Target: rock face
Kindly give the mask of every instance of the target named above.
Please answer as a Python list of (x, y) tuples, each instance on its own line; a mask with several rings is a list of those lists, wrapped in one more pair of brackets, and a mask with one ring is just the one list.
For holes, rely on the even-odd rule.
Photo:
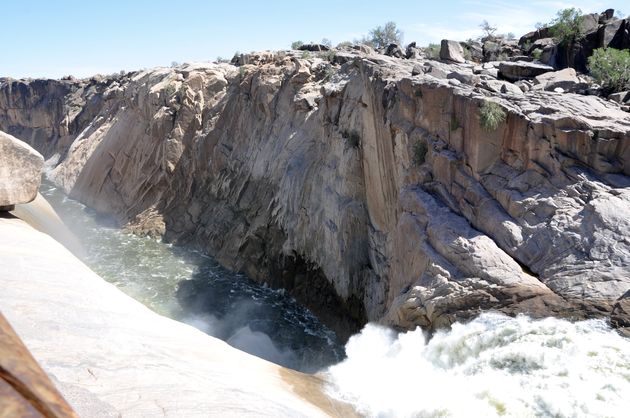
[[(627, 309), (619, 304), (630, 286), (630, 188), (630, 116), (615, 103), (592, 97), (507, 87), (482, 69), (474, 78), (472, 65), (400, 59), (352, 50), (331, 63), (323, 53), (304, 60), (299, 53), (276, 54), (237, 68), (227, 64), (205, 64), (139, 72), (113, 78), (71, 81), (3, 81), (0, 85), (0, 129), (28, 134), (51, 161), (58, 161), (52, 175), (70, 194), (97, 210), (112, 213), (135, 230), (163, 225), (165, 240), (195, 246), (217, 258), (223, 265), (290, 292), (340, 331), (351, 332), (367, 320), (380, 320), (402, 327), (438, 327), (492, 308), (506, 312), (577, 317), (615, 313), (616, 323), (624, 324)], [(494, 130), (483, 126), (480, 107), (487, 99), (498, 103), (507, 116)], [(501, 64), (504, 74), (533, 78), (551, 68), (518, 62)], [(61, 106), (47, 113), (41, 103), (53, 101)]]
[(17, 204), (27, 203), (35, 199), (41, 182), (41, 172), (44, 162), (43, 157), (31, 147), (25, 143), (12, 136), (0, 131), (0, 208), (13, 206)]
[(501, 62), (499, 66), (499, 77), (512, 82), (525, 79), (531, 79), (554, 70), (554, 68), (550, 66), (538, 63), (519, 61), (514, 62)]
[[(79, 416), (97, 418), (172, 416), (193, 417), (258, 416), (262, 413), (277, 417), (312, 416), (354, 416), (353, 411), (343, 404), (332, 402), (322, 394), (321, 380), (276, 365), (244, 353), (192, 327), (156, 314), (95, 274), (61, 245), (45, 234), (37, 231), (19, 219), (0, 217), (0, 235), (11, 239), (0, 242), (0, 305), (3, 313), (62, 394)], [(67, 405), (54, 397), (55, 393), (44, 386), (29, 382), (36, 395), (55, 402), (41, 415), (16, 413), (8, 416), (74, 417)], [(17, 352), (11, 349), (11, 357), (2, 356), (0, 360), (0, 393), (4, 395), (1, 377), (6, 369), (13, 372), (27, 367), (25, 363), (13, 364), (9, 361)], [(5, 408), (5, 396), (0, 398), (0, 416), (11, 410)], [(4, 338), (0, 332), (0, 345)]]
[(42, 417), (49, 416), (57, 418), (79, 418), (63, 398), (40, 367), (2, 314), (0, 312), (0, 417), (4, 418), (21, 417)]
[(463, 55), (463, 49), (459, 42), (450, 40), (442, 40), (441, 43), (440, 55), (440, 59), (447, 61), (459, 63), (465, 63), (465, 59)]

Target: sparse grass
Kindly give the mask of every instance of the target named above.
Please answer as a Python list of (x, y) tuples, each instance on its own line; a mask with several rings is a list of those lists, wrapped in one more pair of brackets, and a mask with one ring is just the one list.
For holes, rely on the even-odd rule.
[(173, 83), (169, 83), (164, 89), (165, 98), (169, 98), (173, 96), (175, 94), (176, 90), (175, 86)]
[(463, 56), (465, 60), (470, 61), (472, 60), (472, 53), (470, 49), (466, 47), (463, 47)]
[(418, 167), (425, 163), (426, 159), (426, 155), (428, 150), (427, 144), (425, 140), (419, 140), (413, 144), (413, 149), (412, 162), (414, 166)]
[(507, 115), (505, 111), (502, 106), (495, 102), (489, 101), (485, 101), (480, 110), (480, 120), (482, 128), (488, 131), (493, 131), (497, 129), (505, 120)]
[(303, 51), (301, 54), (301, 58), (304, 59), (309, 59), (311, 56), (309, 51)]
[(437, 60), (439, 59), (440, 49), (441, 49), (441, 45), (433, 43), (430, 43), (426, 48), (425, 46), (424, 51), (428, 59)]
[(323, 81), (329, 81), (335, 73), (334, 69), (333, 68), (329, 63), (325, 68), (324, 71)]
[(342, 136), (346, 141), (349, 146), (353, 148), (359, 148), (361, 144), (361, 139), (360, 135), (358, 131), (354, 129), (350, 130), (351, 131), (345, 130), (342, 132)]
[(336, 55), (336, 51), (335, 51), (331, 49), (331, 50), (324, 52), (323, 55), (324, 59), (330, 62), (333, 62)]
[(450, 126), (450, 130), (453, 131), (459, 129), (460, 125), (458, 120), (454, 113), (451, 115)]
[(537, 48), (532, 51), (532, 56), (535, 60), (539, 61), (541, 57), (543, 52), (541, 49)]

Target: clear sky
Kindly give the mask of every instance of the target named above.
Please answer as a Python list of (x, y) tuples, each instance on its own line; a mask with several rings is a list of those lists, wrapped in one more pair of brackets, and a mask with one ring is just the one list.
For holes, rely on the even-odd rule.
[(0, 76), (23, 77), (59, 77), (71, 74), (78, 77), (158, 66), (166, 66), (173, 62), (213, 61), (218, 56), (230, 58), (235, 51), (287, 49), (294, 40), (318, 41), (326, 37), (335, 43), (359, 38), (374, 27), (393, 20), (403, 30), (405, 43), (416, 41), (420, 46), (446, 38), (461, 40), (481, 35), (479, 25), (485, 18), (503, 33), (512, 32), (519, 36), (533, 29), (535, 22), (549, 22), (559, 9), (571, 6), (581, 8), (583, 12), (600, 12), (609, 7), (630, 12), (629, 0), (604, 0), (516, 1), (502, 0), (382, 1), (362, 0), (273, 1), (129, 0), (125, 1), (111, 0), (0, 0)]

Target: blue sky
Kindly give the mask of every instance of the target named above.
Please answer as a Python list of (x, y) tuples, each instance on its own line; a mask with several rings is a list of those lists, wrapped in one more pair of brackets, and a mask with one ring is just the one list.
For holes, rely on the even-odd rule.
[(286, 49), (295, 40), (318, 41), (326, 37), (335, 43), (359, 38), (371, 28), (393, 20), (404, 33), (404, 42), (416, 41), (420, 45), (446, 38), (461, 40), (480, 35), (479, 24), (485, 19), (498, 26), (500, 32), (513, 32), (518, 36), (532, 29), (536, 22), (549, 22), (559, 9), (572, 6), (581, 8), (585, 12), (601, 12), (609, 6), (630, 14), (630, 5), (627, 0), (531, 1), (516, 2), (499, 0), (483, 1), (469, 0), (447, 1), (341, 1), (320, 0), (313, 2), (289, 1), (248, 1), (155, 0), (151, 1), (0, 0), (0, 40), (0, 76), (23, 77), (59, 77), (70, 74), (78, 77), (151, 67), (168, 65), (172, 62), (212, 61), (218, 56), (231, 57), (235, 51)]

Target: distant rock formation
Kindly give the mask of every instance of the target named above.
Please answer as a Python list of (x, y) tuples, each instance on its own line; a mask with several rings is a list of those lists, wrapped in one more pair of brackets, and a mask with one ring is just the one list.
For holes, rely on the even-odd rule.
[(609, 316), (617, 326), (629, 326), (628, 308), (623, 308), (630, 288), (630, 118), (627, 106), (591, 95), (587, 87), (576, 87), (577, 94), (547, 91), (546, 84), (567, 78), (565, 73), (552, 75), (552, 67), (532, 66), (518, 58), (510, 67), (499, 62), (450, 64), (423, 58), (403, 59), (350, 48), (325, 53), (288, 51), (241, 54), (230, 64), (197, 64), (81, 80), (0, 80), (0, 128), (26, 139), (56, 165), (51, 175), (67, 192), (97, 210), (114, 214), (134, 231), (163, 231), (167, 241), (196, 246), (229, 268), (247, 273), (251, 278), (284, 288), (344, 335), (356, 330), (367, 321), (383, 321), (399, 327), (441, 327), (491, 308), (505, 312), (572, 317)]
[(44, 162), (43, 156), (25, 143), (12, 136), (0, 131), (0, 211), (12, 209), (14, 205), (18, 204), (27, 203), (35, 199), (38, 192), (41, 180), (41, 173)]

